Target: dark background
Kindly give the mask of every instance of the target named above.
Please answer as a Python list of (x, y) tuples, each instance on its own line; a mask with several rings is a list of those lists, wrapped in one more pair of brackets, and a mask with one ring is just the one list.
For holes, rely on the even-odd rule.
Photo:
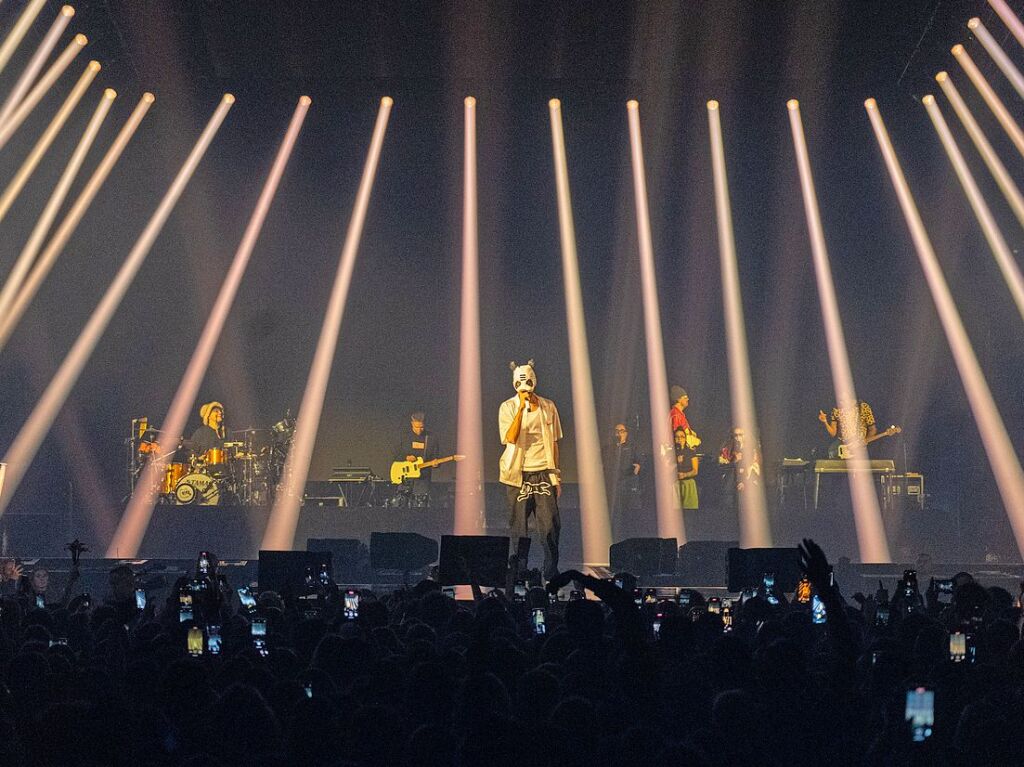
[[(827, 2), (257, 2), (82, 0), (70, 29), (90, 35), (90, 45), (0, 156), (0, 179), (10, 177), (90, 56), (105, 67), (1, 227), (0, 269), (7, 273), (105, 86), (121, 93), (81, 177), (90, 171), (144, 89), (157, 94), (153, 108), (0, 359), (0, 445), (9, 445), (141, 230), (225, 90), (239, 99), (143, 267), (13, 501), (9, 513), (74, 511), (81, 534), (102, 548), (117, 521), (126, 487), (124, 443), (132, 417), (163, 418), (299, 96), (309, 94), (313, 105), (199, 397), (225, 402), (230, 428), (266, 426), (298, 408), (381, 95), (395, 98), (309, 478), (325, 478), (335, 464), (370, 464), (380, 474), (410, 410), (421, 407), (446, 447), (454, 447), (458, 357), (463, 97), (478, 98), (482, 336), (486, 467), (497, 469), (496, 405), (511, 393), (507, 361), (536, 358), (541, 392), (558, 401), (568, 433), (563, 452), (570, 481), (576, 475), (572, 409), (547, 100), (561, 98), (600, 429), (638, 417), (645, 446), (649, 410), (625, 100), (639, 99), (669, 379), (691, 392), (690, 419), (713, 451), (729, 431), (728, 381), (705, 101), (720, 100), (757, 406), (767, 461), (810, 454), (824, 443), (816, 414), (834, 399), (785, 102), (800, 98), (858, 394), (873, 405), (881, 425), (902, 424), (905, 437), (886, 446), (927, 476), (931, 514), (962, 518), (963, 546), (973, 555), (1017, 556), (979, 436), (862, 105), (866, 96), (877, 98), (1012, 439), (1022, 437), (1021, 322), (919, 99), (934, 90), (933, 74), (946, 67), (1019, 182), (1020, 160), (947, 50), (962, 41), (1019, 118), (1022, 103), (965, 26), (977, 14), (1017, 62), (1023, 53), (985, 2)], [(1022, 233), (940, 94), (939, 100), (1013, 246)], [(7, 90), (61, 5), (51, 1), (0, 80)], [(0, 5), (0, 25), (7, 30), (24, 2)]]

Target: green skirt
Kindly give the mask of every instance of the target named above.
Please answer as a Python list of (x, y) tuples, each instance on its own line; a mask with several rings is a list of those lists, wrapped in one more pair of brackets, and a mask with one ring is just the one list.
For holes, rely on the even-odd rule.
[(694, 510), (698, 509), (698, 493), (696, 479), (691, 479), (677, 480), (676, 485), (676, 495), (681, 508), (685, 510)]

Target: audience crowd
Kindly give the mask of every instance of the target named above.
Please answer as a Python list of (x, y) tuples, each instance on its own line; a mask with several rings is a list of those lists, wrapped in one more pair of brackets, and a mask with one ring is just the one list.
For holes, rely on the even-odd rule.
[[(311, 572), (302, 588), (286, 593), (257, 593), (218, 574), (214, 562), (201, 561), (195, 579), (182, 579), (161, 604), (139, 595), (133, 570), (121, 565), (110, 573), (109, 594), (93, 598), (76, 592), (74, 577), (62, 596), (49, 595), (45, 570), (25, 573), (13, 559), (2, 562), (0, 621), (0, 763), (5, 767), (154, 765), (360, 767), (702, 765), (1020, 765), (1019, 733), (1024, 731), (1024, 657), (1018, 596), (963, 574), (920, 590), (910, 573), (891, 590), (845, 595), (820, 548), (805, 540), (800, 557), (807, 578), (792, 595), (778, 593), (767, 579), (734, 601), (711, 599), (691, 590), (670, 598), (633, 588), (628, 575), (605, 581), (568, 570), (542, 589), (482, 592), (474, 587), (474, 600), (456, 601), (432, 580), (390, 593), (350, 592)], [(907, 722), (908, 689), (933, 692), (934, 723)], [(573, 589), (572, 600), (553, 601)]]

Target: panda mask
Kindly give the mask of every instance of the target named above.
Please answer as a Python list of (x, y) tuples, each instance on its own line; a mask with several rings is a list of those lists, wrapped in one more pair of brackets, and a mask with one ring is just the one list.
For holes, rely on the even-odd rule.
[(533, 360), (531, 359), (524, 365), (517, 366), (515, 362), (509, 363), (512, 370), (512, 381), (514, 389), (518, 393), (526, 392), (533, 393), (536, 387), (536, 375), (533, 366)]

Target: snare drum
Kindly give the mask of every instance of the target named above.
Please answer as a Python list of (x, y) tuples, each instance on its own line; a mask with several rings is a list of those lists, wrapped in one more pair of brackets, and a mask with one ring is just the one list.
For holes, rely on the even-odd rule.
[(160, 494), (167, 495), (173, 493), (177, 484), (186, 473), (186, 464), (182, 463), (168, 463), (165, 467), (160, 489)]

